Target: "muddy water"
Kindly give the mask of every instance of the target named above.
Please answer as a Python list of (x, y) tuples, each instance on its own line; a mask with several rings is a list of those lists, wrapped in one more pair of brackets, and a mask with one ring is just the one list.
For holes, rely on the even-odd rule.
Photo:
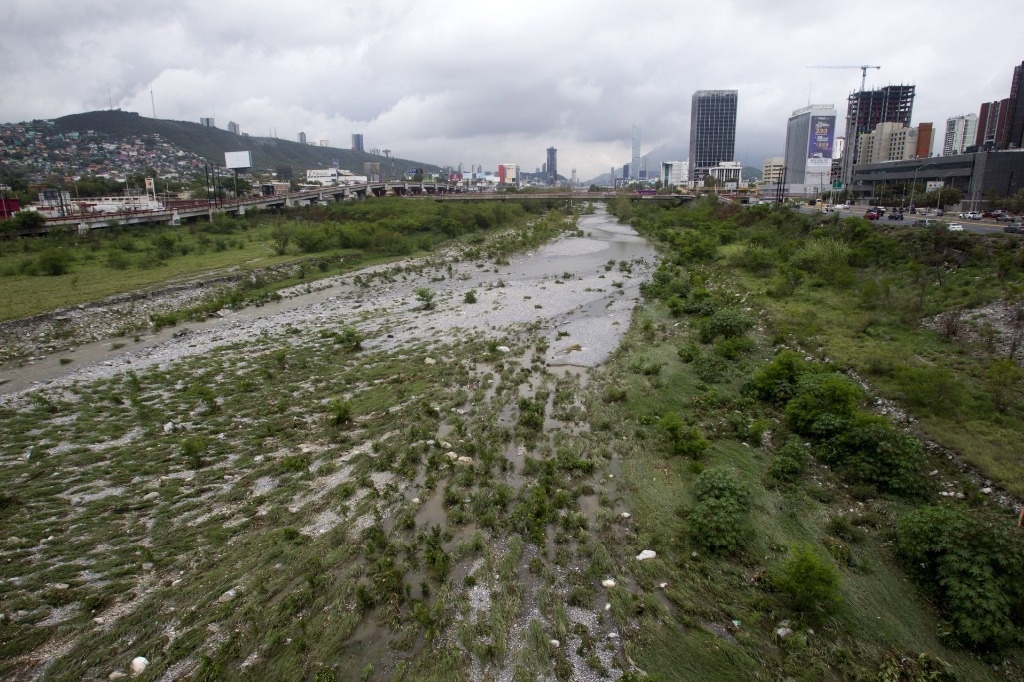
[[(172, 328), (134, 338), (108, 338), (62, 352), (0, 367), (0, 395), (57, 385), (76, 380), (89, 380), (175, 361), (222, 345), (250, 340), (262, 332), (274, 332), (290, 324), (300, 328), (318, 324), (354, 323), (368, 336), (367, 349), (394, 347), (409, 341), (423, 341), (431, 332), (438, 342), (449, 342), (469, 329), (500, 337), (518, 324), (538, 323), (550, 346), (545, 361), (550, 366), (596, 367), (616, 348), (629, 323), (631, 312), (639, 294), (639, 284), (648, 279), (656, 258), (653, 248), (630, 228), (620, 224), (601, 207), (596, 214), (581, 217), (578, 226), (586, 236), (561, 238), (531, 253), (515, 256), (508, 266), (495, 268), (472, 262), (453, 262), (451, 275), (440, 283), (428, 279), (438, 271), (400, 277), (389, 283), (374, 279), (369, 289), (355, 286), (350, 277), (337, 277), (289, 290), (283, 300)], [(438, 293), (436, 310), (419, 311), (413, 291), (426, 283)], [(462, 302), (466, 291), (475, 290), (480, 303), (471, 306)], [(632, 274), (619, 271), (620, 260), (632, 264)], [(615, 262), (611, 270), (604, 269), (609, 261)]]

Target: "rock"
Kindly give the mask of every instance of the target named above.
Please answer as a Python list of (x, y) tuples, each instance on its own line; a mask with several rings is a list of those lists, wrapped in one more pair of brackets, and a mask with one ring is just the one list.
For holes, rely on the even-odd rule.
[(436, 365), (437, 361), (436, 359), (430, 357), (426, 357), (424, 361), (425, 366), (426, 365)]
[(127, 677), (127, 674), (119, 671), (113, 671), (108, 676), (108, 680), (117, 680), (122, 679)]
[(629, 519), (631, 516), (631, 514), (627, 512), (622, 512), (619, 516), (623, 519)]
[(140, 674), (148, 667), (149, 663), (148, 659), (142, 656), (138, 656), (131, 661), (130, 667), (133, 673), (136, 675)]
[(94, 624), (98, 625), (102, 625), (105, 624), (105, 618), (101, 617), (94, 617), (93, 620)]
[(451, 450), (453, 446), (450, 442), (444, 441), (440, 441), (438, 444), (440, 448), (447, 450)]
[(421, 502), (420, 498), (418, 497), (416, 497), (412, 499), (411, 502), (413, 504), (419, 505)]
[(929, 474), (929, 476), (933, 477), (938, 475), (939, 471), (937, 470), (932, 470)]
[(154, 500), (159, 498), (159, 492), (153, 491), (143, 496), (142, 501), (149, 501)]
[(606, 588), (612, 588), (616, 586), (616, 581), (613, 579), (604, 579), (606, 580), (602, 580), (602, 586)]
[(152, 562), (144, 562), (142, 565), (142, 569), (145, 571), (149, 571), (153, 569), (154, 565)]
[(65, 591), (69, 589), (70, 585), (66, 583), (57, 583), (53, 585), (53, 589), (60, 591)]
[(667, 582), (663, 582), (659, 584), (659, 588), (663, 589), (667, 588), (668, 584)]
[(614, 640), (618, 639), (619, 635), (615, 632), (612, 632), (607, 635), (607, 639)]
[(655, 551), (646, 549), (636, 556), (637, 561), (642, 561), (650, 559), (656, 558), (657, 555)]
[(237, 591), (235, 588), (231, 588), (222, 594), (218, 599), (218, 603), (227, 603), (233, 600), (237, 595)]
[(790, 628), (786, 627), (780, 627), (775, 630), (775, 635), (780, 639), (786, 639), (791, 636), (793, 632)]
[(454, 461), (458, 459), (458, 454), (453, 451), (448, 451), (445, 456), (449, 459), (449, 460)]
[(992, 494), (993, 490), (991, 487), (985, 487), (980, 489), (980, 492), (985, 495), (988, 495)]
[(456, 462), (462, 464), (473, 464), (474, 461), (472, 457), (466, 456), (458, 456)]
[(610, 603), (606, 603), (604, 607), (605, 612), (606, 611), (610, 611), (611, 608), (611, 604)]
[(502, 353), (506, 353), (510, 352), (510, 348), (506, 346), (497, 346), (496, 350)]
[(694, 559), (698, 558), (698, 552), (694, 551), (691, 554), (691, 558)]
[(560, 647), (560, 641), (557, 639), (551, 639), (550, 641), (549, 639), (549, 643), (553, 648), (557, 648), (556, 649)]
[(163, 429), (164, 433), (170, 433), (174, 431), (175, 426), (173, 422), (169, 421), (163, 425)]

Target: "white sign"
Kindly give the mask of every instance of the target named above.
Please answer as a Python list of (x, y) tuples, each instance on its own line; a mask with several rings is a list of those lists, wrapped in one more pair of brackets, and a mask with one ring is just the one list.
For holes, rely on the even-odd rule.
[(944, 181), (926, 181), (926, 191), (933, 191), (938, 190), (944, 187)]
[(225, 167), (229, 169), (245, 169), (252, 168), (251, 151), (236, 151), (234, 152), (225, 152)]

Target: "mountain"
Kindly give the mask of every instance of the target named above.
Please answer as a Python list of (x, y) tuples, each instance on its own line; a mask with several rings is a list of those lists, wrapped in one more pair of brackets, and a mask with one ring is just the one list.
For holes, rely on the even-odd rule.
[(327, 168), (337, 162), (338, 166), (359, 175), (363, 175), (365, 162), (380, 162), (382, 171), (389, 177), (396, 177), (411, 168), (423, 168), (425, 172), (438, 172), (439, 166), (418, 161), (383, 156), (332, 147), (322, 147), (275, 138), (239, 135), (220, 129), (189, 122), (148, 118), (133, 112), (109, 110), (69, 115), (53, 120), (54, 128), (61, 133), (93, 131), (121, 137), (143, 137), (156, 135), (184, 151), (193, 153), (211, 162), (223, 164), (225, 151), (251, 151), (254, 168), (273, 170), (280, 166), (292, 166), (296, 174), (311, 168)]

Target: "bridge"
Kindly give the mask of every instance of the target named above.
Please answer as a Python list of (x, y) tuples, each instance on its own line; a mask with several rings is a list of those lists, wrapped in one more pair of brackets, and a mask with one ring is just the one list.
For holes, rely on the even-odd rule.
[(163, 209), (115, 212), (79, 212), (48, 218), (44, 226), (24, 232), (21, 236), (32, 234), (44, 234), (56, 229), (76, 229), (80, 232), (117, 225), (122, 226), (158, 223), (176, 225), (200, 218), (211, 219), (216, 214), (243, 215), (249, 210), (262, 210), (388, 196), (396, 196), (414, 199), (442, 201), (514, 201), (547, 200), (603, 201), (625, 196), (634, 201), (680, 204), (692, 200), (695, 196), (678, 194), (660, 195), (623, 194), (612, 192), (485, 192), (467, 191), (456, 185), (444, 182), (397, 182), (382, 181), (333, 186), (246, 199), (226, 200), (212, 199), (178, 203)]

